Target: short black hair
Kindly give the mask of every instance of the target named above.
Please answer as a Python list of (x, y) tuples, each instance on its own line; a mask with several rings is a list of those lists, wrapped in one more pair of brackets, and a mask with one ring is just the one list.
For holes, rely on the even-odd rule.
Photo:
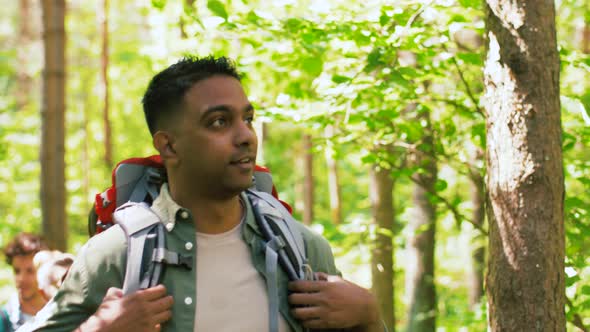
[(4, 249), (4, 254), (6, 258), (6, 262), (10, 265), (12, 265), (13, 258), (16, 256), (26, 256), (35, 254), (40, 251), (48, 249), (48, 248), (41, 236), (29, 233), (24, 233), (24, 232), (17, 235)]
[(178, 110), (183, 102), (183, 99), (187, 91), (196, 83), (202, 80), (218, 75), (223, 75), (233, 77), (240, 80), (241, 78), (233, 61), (226, 57), (219, 57), (209, 56), (200, 58), (195, 56), (186, 56), (180, 60), (154, 76), (150, 82), (142, 100), (144, 113), (150, 133), (153, 135), (160, 129), (162, 123), (165, 119), (173, 116)]

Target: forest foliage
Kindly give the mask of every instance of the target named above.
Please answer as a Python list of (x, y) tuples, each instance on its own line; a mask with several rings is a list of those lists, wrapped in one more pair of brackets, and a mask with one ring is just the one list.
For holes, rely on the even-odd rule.
[[(185, 54), (231, 56), (244, 74), (244, 84), (257, 111), (258, 128), (264, 127), (263, 154), (258, 163), (270, 167), (282, 199), (293, 204), (297, 218), (302, 215), (302, 138), (305, 133), (313, 138), (314, 174), (314, 227), (331, 241), (344, 276), (370, 287), (369, 240), (378, 231), (390, 232), (395, 245), (395, 277), (397, 326), (405, 325), (404, 271), (409, 264), (404, 251), (409, 232), (406, 226), (412, 214), (412, 175), (424, 171), (410, 160), (417, 152), (434, 157), (440, 167), (431, 201), (437, 205), (436, 276), (438, 310), (437, 327), (442, 330), (484, 331), (486, 326), (485, 299), (479, 308), (469, 308), (466, 281), (473, 240), (486, 244), (486, 226), (475, 228), (470, 219), (469, 175), (475, 173), (484, 176), (485, 112), (482, 107), (484, 46), (483, 2), (477, 0), (381, 1), (210, 0), (206, 1), (156, 0), (150, 1), (110, 1), (108, 10), (109, 34), (109, 104), (113, 139), (113, 160), (154, 154), (141, 109), (140, 99), (152, 75)], [(42, 53), (40, 9), (33, 5), (30, 20), (36, 37), (24, 44), (16, 37), (21, 21), (16, 0), (0, 8), (5, 19), (0, 27), (0, 90), (0, 184), (1, 246), (20, 230), (40, 232), (39, 165)], [(559, 51), (561, 59), (561, 95), (566, 196), (565, 202), (567, 314), (570, 321), (576, 315), (590, 318), (590, 88), (590, 50), (582, 32), (590, 26), (590, 5), (587, 0), (560, 0), (556, 2)], [(100, 84), (101, 23), (96, 14), (101, 1), (67, 1), (66, 180), (70, 248), (73, 253), (87, 240), (86, 216), (96, 194), (109, 185), (112, 166), (104, 162), (103, 88)], [(368, 170), (374, 164), (390, 169), (396, 184), (394, 194), (395, 222), (392, 230), (376, 230), (371, 221)], [(331, 219), (325, 154), (329, 154), (337, 161), (341, 191), (343, 223), (336, 226)], [(24, 71), (35, 82), (23, 107), (17, 106), (17, 76)], [(423, 144), (425, 122), (416, 119), (425, 111), (432, 116), (433, 145)], [(11, 284), (9, 267), (1, 265), (2, 300)], [(22, 62), (17, 54), (24, 51), (27, 56)]]

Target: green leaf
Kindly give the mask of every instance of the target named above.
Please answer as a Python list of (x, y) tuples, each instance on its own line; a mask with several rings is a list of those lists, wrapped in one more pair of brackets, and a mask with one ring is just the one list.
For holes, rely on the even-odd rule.
[(379, 22), (381, 26), (385, 26), (391, 19), (392, 18), (385, 13), (382, 13), (379, 19)]
[(564, 131), (562, 134), (562, 139), (563, 151), (567, 151), (572, 149), (577, 141), (576, 137)]
[(305, 58), (301, 63), (302, 65), (302, 69), (307, 73), (313, 77), (317, 77), (322, 72), (323, 68), (323, 60), (319, 57), (314, 57), (310, 58)]
[(456, 14), (451, 17), (450, 22), (469, 22), (469, 21), (464, 15)]
[(381, 62), (381, 51), (379, 48), (375, 48), (368, 54), (367, 59), (367, 66), (366, 66), (364, 71), (369, 72), (375, 69)]
[(373, 154), (367, 154), (361, 158), (361, 161), (365, 164), (374, 164), (377, 160), (377, 156), (376, 156)]
[(439, 192), (444, 190), (448, 187), (448, 183), (444, 180), (440, 179), (437, 179), (435, 184), (434, 187), (435, 191)]
[(301, 20), (296, 18), (290, 18), (286, 20), (285, 24), (285, 28), (288, 32), (295, 33), (299, 31), (302, 28), (303, 24)]
[(409, 82), (400, 72), (396, 70), (392, 70), (389, 77), (391, 82), (395, 83), (405, 88), (406, 88), (409, 86)]
[(578, 275), (576, 275), (572, 277), (566, 277), (566, 287), (569, 287), (573, 285), (577, 282), (581, 280), (580, 276)]
[(482, 2), (481, 0), (459, 0), (459, 2), (462, 7), (469, 8), (476, 8), (476, 9), (480, 7)]
[(251, 11), (247, 13), (246, 20), (250, 23), (257, 25), (259, 24), (260, 17), (253, 11)]
[(399, 73), (406, 77), (414, 78), (419, 76), (420, 75), (416, 69), (412, 67), (399, 67), (398, 69)]
[(167, 0), (151, 0), (151, 3), (154, 8), (161, 10), (163, 10), (166, 4)]
[(217, 16), (222, 18), (226, 20), (228, 19), (228, 14), (227, 12), (224, 4), (218, 0), (209, 0), (207, 4), (207, 6), (210, 11)]
[(465, 63), (474, 65), (478, 66), (482, 66), (483, 62), (482, 55), (478, 53), (458, 53), (456, 56)]
[(332, 81), (335, 83), (339, 84), (349, 82), (351, 81), (351, 78), (347, 76), (339, 75), (338, 76), (337, 74), (332, 76)]
[(285, 91), (286, 91), (286, 93), (297, 98), (302, 98), (304, 94), (300, 83), (298, 82), (291, 82), (287, 87)]

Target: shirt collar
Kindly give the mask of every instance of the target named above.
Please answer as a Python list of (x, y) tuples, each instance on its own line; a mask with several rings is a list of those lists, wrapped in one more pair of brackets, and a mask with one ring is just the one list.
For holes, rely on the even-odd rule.
[(151, 208), (158, 216), (162, 222), (166, 225), (166, 228), (169, 232), (173, 229), (177, 220), (188, 220), (192, 217), (189, 210), (180, 206), (174, 201), (169, 192), (168, 185), (169, 184), (165, 183), (161, 187), (159, 196), (153, 201)]
[[(151, 208), (165, 225), (167, 230), (171, 231), (174, 227), (177, 220), (190, 220), (192, 216), (189, 210), (180, 206), (174, 201), (169, 192), (168, 183), (164, 183), (161, 187), (159, 196), (153, 201)], [(245, 192), (241, 192), (240, 197), (245, 207), (245, 226), (244, 237), (249, 243), (253, 236), (252, 231), (256, 234), (260, 236), (261, 234), (253, 213), (251, 203)]]
[(21, 325), (32, 316), (28, 315), (21, 311), (21, 307), (17, 291), (11, 295), (11, 296), (6, 306), (5, 307), (9, 317), (9, 319), (13, 325), (17, 327)]

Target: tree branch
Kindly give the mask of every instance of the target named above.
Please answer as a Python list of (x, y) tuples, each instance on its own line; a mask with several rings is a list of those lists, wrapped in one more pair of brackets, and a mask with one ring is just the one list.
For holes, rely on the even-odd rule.
[[(427, 192), (436, 197), (449, 209), (458, 223), (465, 221), (469, 223), (483, 234), (488, 236), (488, 231), (479, 224), (470, 219), (459, 212), (456, 207), (451, 204), (447, 199), (443, 197), (435, 191), (427, 189)], [(421, 183), (413, 177), (409, 177), (414, 183), (423, 187)]]
[[(485, 111), (480, 108), (478, 104), (479, 104), (478, 100), (475, 97), (472, 91), (470, 86), (465, 77), (463, 72), (460, 67), (455, 57), (454, 56), (450, 58), (458, 73), (462, 83), (470, 100), (474, 103), (474, 106), (477, 112), (481, 114), (482, 116), (486, 117)], [(443, 45), (444, 51), (449, 52), (447, 47)]]
[[(584, 332), (589, 332), (585, 325), (584, 324), (581, 317), (578, 313), (575, 313), (573, 316), (573, 320), (571, 323), (579, 329)], [(566, 296), (566, 303), (569, 308), (570, 306), (570, 310), (573, 310), (574, 306), (570, 299)]]

